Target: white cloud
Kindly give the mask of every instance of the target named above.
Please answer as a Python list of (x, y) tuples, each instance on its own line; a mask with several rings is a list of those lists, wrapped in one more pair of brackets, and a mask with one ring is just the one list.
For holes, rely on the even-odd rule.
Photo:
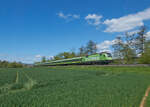
[(39, 55), (34, 56), (37, 58), (41, 58), (43, 56)]
[(97, 44), (98, 51), (101, 52), (107, 52), (105, 51), (110, 52), (111, 52), (111, 46), (117, 42), (115, 39), (111, 41), (107, 40), (105, 40), (105, 41), (99, 44)]
[(66, 19), (68, 17), (63, 14), (65, 13), (60, 12), (57, 14), (60, 18), (62, 18)]
[(63, 12), (59, 12), (57, 15), (61, 18), (66, 19), (64, 20), (70, 21), (74, 19), (80, 19), (80, 15), (74, 14), (64, 14)]
[[(135, 34), (139, 32), (141, 30), (137, 30), (133, 31), (127, 33), (130, 35)], [(150, 31), (149, 31), (145, 34), (147, 35), (143, 35), (147, 38), (145, 39), (150, 39)], [(136, 41), (135, 40), (135, 42), (136, 42)]]
[(146, 38), (149, 39), (150, 39), (150, 30), (148, 33), (147, 31)]
[(71, 16), (74, 18), (77, 19), (81, 18), (80, 17), (80, 15), (77, 15), (75, 14)]
[[(101, 43), (97, 44), (98, 53), (99, 52), (112, 52), (112, 50), (111, 46), (119, 42), (123, 42), (118, 40), (119, 39), (115, 39), (113, 40), (106, 40)], [(148, 34), (146, 35), (147, 39), (150, 39), (150, 31), (146, 33)], [(136, 33), (139, 31), (137, 30), (135, 31), (129, 33)], [(134, 43), (138, 41), (133, 40)], [(125, 40), (124, 43), (126, 43)], [(120, 34), (119, 36), (121, 36)]]
[(134, 30), (127, 33), (130, 35), (136, 34), (141, 30)]
[(101, 19), (103, 16), (102, 15), (92, 14), (88, 14), (85, 18), (85, 19), (88, 23), (88, 24), (92, 25), (97, 26), (101, 24)]
[[(135, 34), (136, 34), (141, 30), (135, 30), (127, 33), (130, 35)], [(149, 31), (144, 35), (146, 38), (146, 39), (150, 39), (150, 31)], [(137, 42), (135, 40), (132, 42)]]
[(105, 20), (103, 24), (107, 25), (107, 27), (105, 31), (106, 32), (123, 32), (128, 31), (140, 26), (144, 25), (144, 22), (142, 21), (150, 19), (150, 8), (147, 9), (141, 12), (139, 12), (135, 14), (129, 14), (129, 15), (118, 18), (114, 18), (109, 20), (110, 19)]

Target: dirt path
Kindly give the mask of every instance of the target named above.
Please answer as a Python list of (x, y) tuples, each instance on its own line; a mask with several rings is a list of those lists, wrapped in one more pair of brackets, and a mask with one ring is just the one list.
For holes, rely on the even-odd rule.
[(18, 84), (19, 82), (19, 77), (20, 79), (19, 74), (19, 70), (18, 72), (17, 70), (15, 79), (14, 83), (10, 84), (7, 84), (1, 87), (0, 88), (0, 97), (2, 97), (6, 95), (10, 95), (8, 94), (12, 93), (10, 94), (24, 91), (26, 91), (32, 88), (36, 83), (36, 81), (31, 78), (24, 72), (21, 72), (25, 74), (23, 75), (29, 80), (27, 81), (23, 84), (24, 87), (17, 89), (12, 89), (13, 86)]
[(149, 86), (146, 91), (144, 97), (143, 96), (142, 100), (140, 104), (140, 107), (145, 107), (146, 100), (150, 92), (150, 86)]
[(18, 83), (19, 81), (19, 72), (17, 70), (15, 80), (14, 82), (10, 84), (6, 84), (0, 87), (0, 97), (5, 95), (9, 94), (10, 90), (11, 91), (13, 90), (10, 88), (14, 87), (12, 86)]

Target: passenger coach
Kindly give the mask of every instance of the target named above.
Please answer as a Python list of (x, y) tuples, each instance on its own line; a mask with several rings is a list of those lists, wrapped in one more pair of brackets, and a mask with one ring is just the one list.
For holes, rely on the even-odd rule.
[(111, 54), (106, 52), (101, 52), (103, 53), (92, 54), (94, 55), (89, 55), (81, 57), (77, 57), (73, 58), (65, 59), (53, 61), (42, 63), (35, 64), (38, 65), (48, 66), (61, 65), (76, 65), (74, 64), (78, 65), (82, 64), (80, 65), (85, 64), (110, 64), (108, 63), (112, 62), (112, 58)]

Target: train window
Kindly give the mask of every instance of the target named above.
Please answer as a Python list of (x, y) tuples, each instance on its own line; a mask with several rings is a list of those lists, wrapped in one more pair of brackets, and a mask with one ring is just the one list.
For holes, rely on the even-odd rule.
[(107, 53), (108, 58), (109, 57), (112, 57), (110, 53)]

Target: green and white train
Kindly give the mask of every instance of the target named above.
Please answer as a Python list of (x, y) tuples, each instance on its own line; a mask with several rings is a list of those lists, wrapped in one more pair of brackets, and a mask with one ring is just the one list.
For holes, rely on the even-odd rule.
[(50, 62), (38, 63), (35, 65), (40, 66), (48, 66), (63, 65), (78, 65), (93, 64), (108, 64), (112, 62), (112, 58), (111, 54), (106, 52), (101, 52), (103, 53), (92, 54), (94, 55), (89, 55), (81, 57), (70, 58), (66, 59), (51, 61)]

